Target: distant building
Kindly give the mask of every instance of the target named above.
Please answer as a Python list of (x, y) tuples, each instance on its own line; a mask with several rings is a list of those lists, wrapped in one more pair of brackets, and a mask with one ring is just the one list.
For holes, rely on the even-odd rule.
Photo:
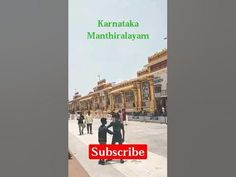
[(148, 62), (143, 69), (137, 72), (137, 76), (136, 78), (118, 83), (107, 83), (105, 79), (102, 80), (97, 83), (92, 92), (85, 96), (75, 95), (73, 99), (69, 103), (69, 112), (82, 111), (90, 111), (94, 112), (98, 111), (103, 112), (117, 111), (123, 108), (125, 108), (127, 112), (138, 112), (142, 109), (148, 113), (160, 115), (162, 106), (166, 108), (167, 100), (167, 50), (165, 49), (160, 52), (156, 53), (148, 58)]

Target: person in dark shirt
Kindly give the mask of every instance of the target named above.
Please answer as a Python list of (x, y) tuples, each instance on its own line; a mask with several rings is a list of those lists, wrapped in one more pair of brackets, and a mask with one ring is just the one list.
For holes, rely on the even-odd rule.
[(122, 110), (122, 116), (124, 125), (128, 125), (127, 124), (126, 111), (124, 107)]
[(113, 110), (109, 113), (107, 114), (111, 115), (111, 120), (113, 120), (115, 116), (114, 115), (116, 114), (114, 110)]
[[(114, 121), (110, 123), (107, 127), (108, 128), (113, 127), (113, 131), (114, 133), (112, 139), (112, 143), (110, 144), (117, 144), (115, 143), (123, 144), (125, 135), (124, 126), (122, 122), (121, 124), (119, 113), (117, 113), (113, 115), (114, 117)], [(124, 160), (122, 159), (119, 161), (122, 163), (124, 163)], [(111, 161), (111, 159), (110, 159), (106, 161)]]
[[(98, 132), (98, 140), (99, 144), (106, 144), (107, 140), (107, 133), (111, 134), (115, 134), (113, 132), (109, 130), (106, 126), (107, 122), (107, 119), (105, 118), (101, 118), (101, 123), (103, 124), (99, 127)], [(102, 165), (105, 165), (105, 163), (104, 159), (100, 159), (98, 163)]]
[(83, 134), (84, 126), (85, 128), (84, 123), (84, 116), (82, 112), (81, 112), (79, 117), (77, 117), (78, 124), (79, 128), (79, 132), (81, 136)]

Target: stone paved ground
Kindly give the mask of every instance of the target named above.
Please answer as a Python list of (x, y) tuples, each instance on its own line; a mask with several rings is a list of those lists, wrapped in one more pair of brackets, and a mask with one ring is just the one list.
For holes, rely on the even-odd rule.
[[(92, 160), (88, 159), (88, 144), (97, 144), (97, 132), (100, 122), (98, 119), (95, 119), (93, 125), (93, 135), (87, 134), (85, 128), (85, 135), (79, 136), (77, 121), (73, 120), (69, 120), (69, 146), (70, 150), (75, 157), (91, 177), (155, 177), (167, 177), (167, 124), (151, 123), (129, 121), (128, 126), (125, 126), (126, 137), (125, 143), (140, 143), (148, 145), (148, 160), (128, 160), (123, 164), (118, 163), (118, 161), (114, 161), (104, 166), (98, 165), (97, 160)], [(108, 142), (111, 142), (111, 137), (112, 136), (108, 135)]]
[(71, 157), (73, 158), (68, 161), (68, 177), (89, 177), (89, 176), (85, 170), (74, 156)]

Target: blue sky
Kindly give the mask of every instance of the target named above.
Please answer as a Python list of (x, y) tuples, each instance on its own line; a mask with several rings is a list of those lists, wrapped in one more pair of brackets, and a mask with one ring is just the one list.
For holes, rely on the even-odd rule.
[[(147, 0), (143, 1), (131, 0), (101, 0), (97, 1), (93, 0), (69, 0), (69, 72), (69, 98), (70, 100), (76, 91), (85, 96), (90, 90), (91, 92), (98, 80), (98, 75), (100, 75), (102, 80), (104, 78), (109, 82), (117, 82), (130, 79), (136, 77), (136, 72), (141, 69), (147, 62), (147, 58), (156, 52), (168, 47), (167, 46), (167, 41), (162, 39), (167, 37), (167, 0)], [(125, 31), (129, 33), (147, 33), (151, 36), (149, 40), (136, 40), (132, 41), (128, 40), (87, 40), (87, 32), (94, 32), (101, 33), (110, 32), (124, 33)], [(139, 28), (97, 28), (97, 20), (112, 21), (117, 21), (130, 20), (139, 22)]]

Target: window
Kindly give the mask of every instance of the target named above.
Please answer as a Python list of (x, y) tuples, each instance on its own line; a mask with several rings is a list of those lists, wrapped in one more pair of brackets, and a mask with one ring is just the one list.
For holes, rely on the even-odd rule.
[(155, 93), (161, 93), (161, 86), (156, 86), (155, 89)]
[(130, 91), (125, 92), (125, 101), (128, 102), (133, 102), (134, 100), (134, 95), (133, 91), (130, 90)]
[(118, 95), (114, 95), (115, 104), (116, 103), (122, 103), (122, 101), (121, 94), (116, 94)]

